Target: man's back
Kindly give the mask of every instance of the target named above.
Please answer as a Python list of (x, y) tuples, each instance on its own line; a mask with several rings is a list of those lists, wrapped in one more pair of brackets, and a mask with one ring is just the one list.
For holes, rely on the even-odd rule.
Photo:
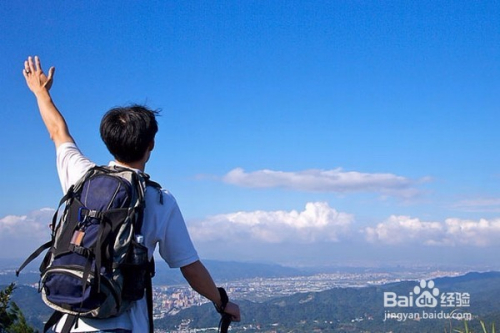
[[(175, 200), (167, 191), (151, 191), (149, 187), (146, 191), (146, 206), (144, 214), (143, 231), (149, 257), (153, 255), (155, 247), (158, 243), (160, 254), (170, 267), (178, 267), (187, 281), (193, 289), (214, 303), (216, 310), (221, 314), (227, 314), (235, 321), (240, 321), (240, 312), (237, 304), (230, 302), (222, 288), (217, 288), (209, 272), (200, 261), (189, 236), (185, 223)], [(57, 168), (62, 187), (64, 192), (95, 164), (82, 155), (70, 133), (64, 118), (55, 105), (49, 92), (53, 82), (54, 67), (50, 67), (48, 75), (44, 74), (38, 57), (29, 57), (24, 63), (23, 75), (29, 88), (36, 97), (41, 117), (57, 150)], [(155, 135), (158, 129), (155, 115), (158, 113), (140, 105), (133, 105), (128, 107), (110, 109), (103, 117), (100, 127), (101, 136), (106, 146), (115, 159), (115, 163), (128, 168), (134, 169), (138, 172), (144, 172), (146, 165), (155, 146)], [(110, 326), (114, 329), (119, 328), (141, 332), (147, 331), (147, 313), (144, 298), (133, 304), (132, 308), (123, 315), (112, 319), (106, 319), (93, 323), (94, 329), (84, 329), (82, 324), (72, 332), (97, 331)]]
[[(180, 210), (173, 196), (168, 192), (148, 185), (145, 192), (145, 201), (146, 205), (141, 232), (145, 240), (144, 244), (148, 249), (148, 255), (150, 260), (158, 243), (160, 255), (171, 268), (179, 268), (199, 260), (198, 256), (191, 241)], [(64, 192), (79, 179), (95, 164), (85, 157), (73, 142), (60, 145), (57, 149), (57, 169)], [(117, 327), (127, 329), (140, 327), (147, 331), (148, 320), (146, 299), (142, 298), (134, 304), (129, 312), (119, 317), (108, 319), (82, 319), (82, 327), (104, 329)], [(117, 165), (116, 162), (110, 162), (110, 166)]]

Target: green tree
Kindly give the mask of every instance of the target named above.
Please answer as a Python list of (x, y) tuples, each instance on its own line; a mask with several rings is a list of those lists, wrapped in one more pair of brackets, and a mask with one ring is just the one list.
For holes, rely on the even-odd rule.
[(0, 290), (0, 333), (35, 333), (35, 330), (28, 325), (24, 316), (22, 312), (16, 304), (11, 300), (12, 294), (15, 289), (15, 285), (16, 284), (12, 283), (3, 290)]

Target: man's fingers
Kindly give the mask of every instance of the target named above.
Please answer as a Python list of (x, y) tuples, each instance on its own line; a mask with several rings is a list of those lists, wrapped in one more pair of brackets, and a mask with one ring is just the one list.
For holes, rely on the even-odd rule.
[(29, 65), (27, 59), (25, 62), (24, 60), (24, 65), (23, 74), (26, 79), (28, 79), (28, 72), (30, 71), (29, 69)]
[(28, 59), (28, 68), (30, 72), (34, 72), (35, 69), (34, 68), (33, 60), (31, 56), (29, 56)]
[(38, 56), (35, 56), (35, 62), (36, 70), (38, 71), (42, 71), (40, 60)]
[(55, 70), (55, 67), (51, 66), (53, 67), (50, 67), (48, 74), (47, 80), (50, 81), (52, 80)]

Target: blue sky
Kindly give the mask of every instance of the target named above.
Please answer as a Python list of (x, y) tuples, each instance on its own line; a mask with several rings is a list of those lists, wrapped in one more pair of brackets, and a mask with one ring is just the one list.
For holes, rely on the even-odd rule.
[(176, 196), (202, 258), (250, 261), (273, 261), (288, 264), (366, 264), (396, 262), (449, 263), (498, 267), (498, 240), (500, 236), (499, 110), (500, 100), (500, 5), (494, 1), (213, 1), (109, 1), (67, 2), (9, 1), (0, 3), (0, 54), (4, 67), (0, 78), (1, 118), (0, 148), (2, 155), (0, 218), (0, 249), (3, 256), (23, 256), (49, 235), (44, 226), (61, 195), (54, 164), (54, 150), (37, 111), (35, 100), (25, 85), (21, 72), (27, 55), (40, 55), (43, 67), (56, 66), (52, 96), (69, 124), (70, 130), (83, 152), (97, 163), (106, 164), (111, 158), (98, 136), (98, 124), (103, 113), (113, 106), (140, 102), (162, 110), (156, 148), (146, 171)]

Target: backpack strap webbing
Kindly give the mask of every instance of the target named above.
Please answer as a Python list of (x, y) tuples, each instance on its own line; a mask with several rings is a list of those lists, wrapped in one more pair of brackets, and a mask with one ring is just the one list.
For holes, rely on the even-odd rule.
[(146, 183), (146, 187), (149, 186), (154, 188), (157, 190), (159, 197), (159, 202), (162, 206), (163, 204), (163, 199), (162, 186), (158, 183), (154, 181), (151, 180), (149, 175), (144, 173), (141, 174)]
[(16, 271), (16, 276), (18, 277), (21, 270), (25, 268), (28, 264), (36, 258), (44, 251), (52, 246), (53, 242), (53, 240), (51, 240), (42, 245), (30, 255)]
[(147, 306), (148, 310), (149, 328), (149, 333), (154, 333), (153, 311), (153, 304), (152, 283), (152, 279), (151, 274), (148, 274), (148, 277), (146, 283), (146, 290)]
[(55, 311), (47, 321), (44, 326), (44, 330), (43, 331), (44, 333), (46, 332), (59, 322), (59, 320), (63, 317), (63, 313), (59, 311)]
[(61, 331), (61, 333), (70, 333), (71, 331), (71, 329), (77, 321), (78, 320), (78, 316), (68, 314), (65, 322), (63, 327)]
[[(64, 315), (65, 314), (59, 311), (55, 311), (47, 321), (44, 326), (44, 331), (42, 332), (46, 333), (49, 330), (55, 325), (57, 325)], [(68, 314), (66, 318), (65, 322), (61, 330), (61, 333), (70, 333), (72, 328), (78, 320), (78, 316)]]
[[(103, 249), (102, 247), (102, 243), (108, 236), (111, 231), (112, 227), (106, 220), (102, 219), (100, 221), (97, 238), (97, 243), (95, 249), (95, 275), (97, 283), (98, 288), (98, 292), (100, 292), (101, 278), (100, 274), (102, 265), (103, 265), (102, 258), (102, 253)], [(108, 262), (104, 264), (109, 264)], [(109, 259), (109, 253), (108, 256)]]
[(18, 277), (21, 270), (25, 268), (28, 264), (40, 255), (45, 250), (50, 248), (53, 244), (54, 239), (55, 235), (55, 228), (59, 209), (66, 200), (72, 196), (73, 186), (71, 186), (67, 193), (63, 197), (60, 201), (58, 208), (55, 212), (53, 216), (52, 221), (50, 225), (51, 231), (51, 240), (42, 245), (30, 255), (16, 271), (16, 276)]

